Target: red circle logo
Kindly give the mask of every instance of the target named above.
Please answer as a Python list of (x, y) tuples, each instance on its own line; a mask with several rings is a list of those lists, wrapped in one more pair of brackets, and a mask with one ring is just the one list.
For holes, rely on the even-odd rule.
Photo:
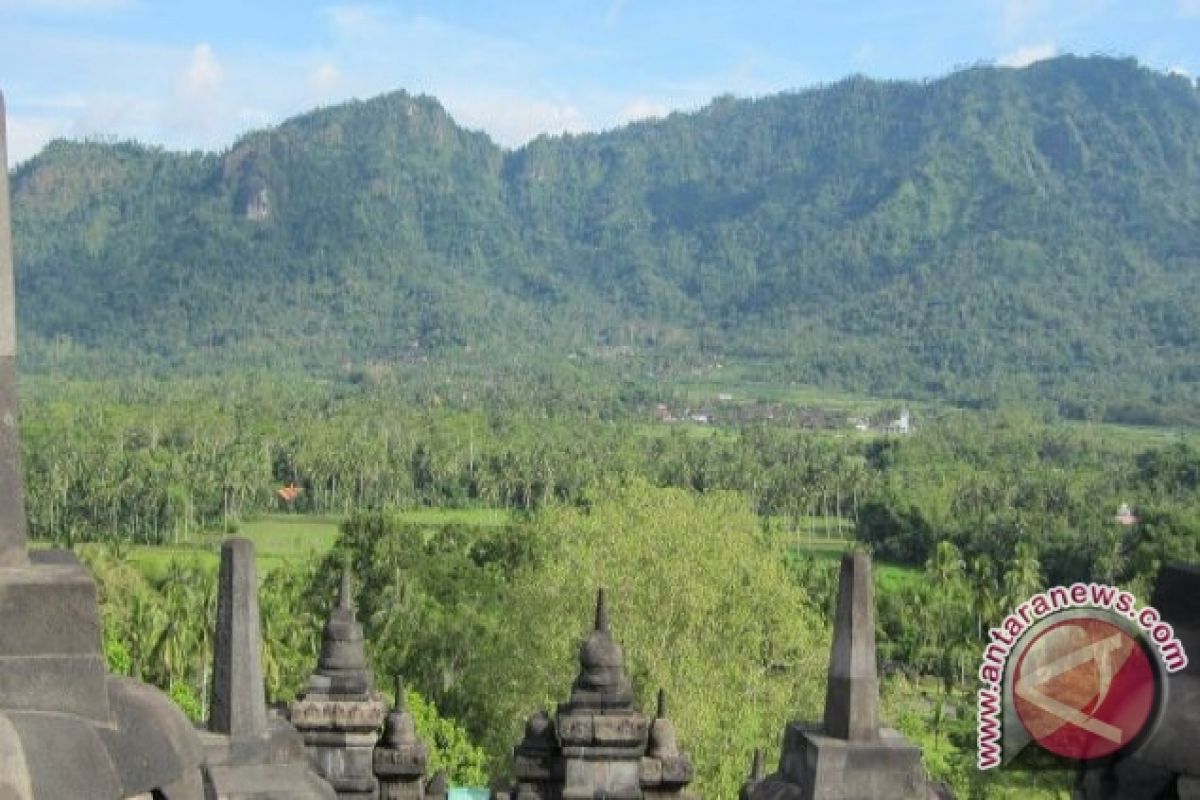
[(1158, 678), (1142, 641), (1119, 626), (1098, 617), (1080, 617), (1052, 624), (1035, 636), (1023, 650), (1013, 672), (1012, 697), (1019, 720), (1035, 741), (1048, 751), (1067, 758), (1086, 760), (1110, 755), (1136, 739), (1152, 718), (1158, 691)]

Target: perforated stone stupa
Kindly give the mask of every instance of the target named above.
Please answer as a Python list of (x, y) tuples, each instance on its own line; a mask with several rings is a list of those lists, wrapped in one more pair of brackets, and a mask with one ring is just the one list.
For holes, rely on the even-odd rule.
[(639, 800), (643, 798), (690, 797), (686, 790), (694, 774), (690, 759), (677, 748), (674, 729), (666, 715), (665, 697), (660, 695), (659, 713), (652, 724), (637, 708), (621, 650), (611, 633), (604, 589), (598, 591), (594, 627), (580, 647), (580, 667), (568, 701), (559, 704), (554, 720), (542, 710), (529, 717), (523, 741), (514, 749), (514, 784), (509, 792), (496, 792), (493, 796), (507, 800), (592, 800), (601, 796), (610, 800)]
[(413, 718), (405, 704), (405, 691), (403, 680), (397, 676), (395, 704), (387, 716), (383, 733), (374, 751), (374, 772), (379, 782), (379, 800), (420, 800), (429, 796), (425, 790), (425, 775), (428, 755), (426, 745), (417, 737)]
[(343, 571), (338, 599), (324, 627), (321, 651), (317, 666), (303, 694), (290, 708), (290, 721), (302, 734), (307, 752), (318, 770), (335, 789), (340, 800), (375, 797), (378, 789), (372, 766), (372, 755), (378, 730), (388, 710), (382, 697), (374, 688), (372, 675), (366, 660), (362, 627), (357, 621), (351, 597), (351, 575), (348, 568)]

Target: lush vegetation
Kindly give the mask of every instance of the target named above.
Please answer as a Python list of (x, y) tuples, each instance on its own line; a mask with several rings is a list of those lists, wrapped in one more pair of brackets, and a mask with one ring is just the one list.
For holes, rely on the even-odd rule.
[[(1143, 598), (1164, 561), (1200, 559), (1200, 458), (1194, 298), (1200, 273), (1200, 96), (1192, 83), (1120, 60), (1061, 58), (1020, 70), (972, 69), (920, 85), (849, 79), (826, 88), (753, 100), (719, 99), (703, 110), (596, 135), (539, 139), (511, 153), (457, 127), (433, 100), (401, 93), (314, 112), (244, 138), (223, 154), (174, 154), (136, 145), (56, 142), (14, 173), (28, 516), (35, 539), (78, 548), (99, 578), (110, 666), (162, 686), (196, 719), (206, 705), (217, 540), (239, 531), (259, 541), (267, 688), (275, 701), (293, 698), (310, 672), (340, 564), (349, 559), (378, 682), (405, 674), (421, 732), (459, 785), (503, 772), (525, 716), (565, 696), (597, 586), (611, 590), (613, 622), (643, 706), (665, 686), (683, 746), (695, 755), (704, 796), (733, 797), (755, 746), (776, 747), (785, 719), (819, 712), (838, 551), (850, 545), (872, 549), (878, 566), (878, 628), (886, 717), (923, 746), (929, 771), (965, 797), (1062, 795), (1064, 775), (981, 775), (974, 769), (972, 677), (984, 634), (1013, 604), (1046, 584), (1091, 579), (1127, 585)], [(907, 405), (917, 429), (909, 436), (857, 431), (849, 418), (892, 419)], [(1136, 523), (1113, 521), (1120, 503), (1134, 507)]]
[[(973, 769), (973, 678), (984, 633), (1009, 607), (1048, 582), (1092, 578), (1131, 586), (1143, 597), (1161, 562), (1200, 557), (1200, 449), (1189, 436), (1068, 422), (1020, 410), (989, 412), (919, 407), (909, 436), (804, 427), (814, 415), (784, 401), (777, 417), (714, 426), (650, 421), (656, 397), (679, 403), (695, 390), (611, 382), (600, 373), (472, 374), (425, 365), (398, 379), (330, 384), (294, 376), (109, 384), (29, 380), (23, 417), (31, 523), (39, 538), (81, 546), (101, 580), (109, 656), (114, 668), (162, 684), (195, 716), (204, 713), (216, 542), (226, 532), (242, 531), (260, 543), (268, 688), (277, 700), (296, 695), (316, 660), (317, 639), (343, 558), (355, 565), (357, 601), (377, 676), (404, 674), (429, 717), (427, 732), (458, 783), (503, 773), (525, 717), (566, 693), (597, 585), (611, 590), (614, 623), (644, 705), (660, 685), (667, 689), (682, 741), (697, 757), (704, 792), (727, 797), (743, 777), (752, 743), (775, 748), (784, 719), (819, 712), (838, 550), (858, 541), (878, 557), (879, 637), (888, 718), (925, 747), (930, 771), (966, 796), (1032, 795), (1062, 789), (1062, 776), (981, 776)], [(886, 417), (895, 402), (856, 400), (852, 413)], [(275, 490), (291, 482), (304, 490), (283, 517)], [(1112, 520), (1123, 501), (1135, 507), (1139, 522), (1125, 528)]]
[(321, 110), (246, 136), (223, 154), (176, 154), (132, 144), (55, 143), (14, 172), (15, 233), (25, 365), (106, 374), (116, 365), (155, 369), (350, 364), (365, 370), (448, 355), (485, 354), (494, 363), (564, 356), (637, 357), (657, 369), (735, 358), (776, 377), (895, 396), (938, 396), (972, 404), (1015, 398), (1052, 402), (1067, 416), (1125, 422), (1196, 421), (1198, 327), (1191, 306), (1200, 273), (1200, 94), (1190, 80), (1141, 68), (1129, 60), (1064, 57), (1019, 70), (976, 67), (925, 84), (848, 79), (824, 88), (751, 100), (721, 98), (701, 110), (588, 136), (543, 137), (514, 152), (458, 127), (432, 98), (396, 94)]

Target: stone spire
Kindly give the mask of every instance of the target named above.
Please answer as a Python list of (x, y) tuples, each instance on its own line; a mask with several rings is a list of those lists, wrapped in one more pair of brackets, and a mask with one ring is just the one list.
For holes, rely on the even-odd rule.
[(362, 627), (357, 620), (352, 600), (352, 575), (348, 565), (342, 570), (337, 601), (324, 627), (321, 651), (316, 668), (301, 697), (292, 704), (289, 710), (291, 722), (300, 731), (310, 758), (323, 776), (336, 790), (339, 798), (373, 798), (377, 790), (372, 754), (376, 741), (376, 733), (387, 712), (386, 704), (373, 686), (373, 677), (366, 660)]
[(426, 747), (417, 739), (414, 721), (406, 706), (406, 693), (402, 676), (397, 674), (395, 684), (395, 702), (384, 723), (384, 732), (380, 740), (381, 745), (391, 748), (412, 748), (412, 752), (419, 757), (423, 766), (426, 755)]
[(425, 794), (426, 800), (446, 800), (449, 791), (448, 778), (446, 771), (443, 769), (439, 769), (430, 780), (425, 787)]
[(11, 212), (8, 179), (4, 98), (0, 95), (0, 205), (0, 568), (27, 566), (24, 483), (18, 425), (18, 407), (16, 373), (16, 329), (15, 288), (11, 236)]
[(632, 708), (633, 696), (631, 685), (625, 670), (622, 650), (611, 635), (605, 593), (602, 587), (597, 594), (594, 629), (583, 642), (579, 654), (580, 670), (572, 688), (570, 703), (571, 707), (590, 708)]
[(529, 717), (522, 742), (514, 750), (513, 782), (509, 791), (493, 789), (495, 800), (644, 800), (692, 798), (686, 791), (694, 772), (689, 756), (679, 750), (673, 725), (667, 717), (665, 692), (659, 691), (657, 715), (652, 724), (636, 707), (622, 652), (611, 631), (605, 590), (598, 590), (593, 628), (586, 636), (579, 650), (579, 670), (568, 701), (559, 704), (554, 718), (542, 710)]
[(625, 670), (623, 654), (610, 631), (605, 592), (601, 588), (597, 594), (594, 628), (584, 640), (579, 653), (580, 671), (573, 685), (569, 701), (558, 706), (557, 727), (563, 758), (563, 800), (585, 799), (602, 796), (618, 800), (640, 800), (639, 765), (646, 748), (649, 721), (635, 708), (631, 684)]
[(801, 796), (807, 800), (841, 800), (860, 797), (876, 800), (921, 800), (933, 796), (924, 776), (920, 749), (893, 730), (880, 728), (878, 710), (878, 680), (875, 662), (874, 601), (870, 559), (863, 553), (846, 553), (842, 559), (824, 718), (822, 723), (791, 723), (785, 730), (778, 772), (743, 786), (743, 797), (749, 800), (776, 800)]
[(374, 749), (372, 758), (373, 772), (378, 781), (380, 800), (422, 800), (425, 796), (424, 778), (427, 760), (426, 746), (417, 737), (413, 719), (405, 705), (405, 690), (402, 677), (396, 676), (396, 700), (385, 721), (384, 732)]
[(874, 740), (879, 737), (879, 690), (876, 662), (873, 584), (870, 559), (862, 552), (843, 557), (839, 578), (839, 588), (824, 716), (824, 731), (827, 736), (856, 741)]
[(657, 698), (657, 712), (650, 729), (647, 755), (658, 758), (679, 756), (674, 727), (667, 716), (665, 691), (660, 687)]
[(595, 612), (595, 619), (594, 630), (599, 632), (610, 633), (610, 631), (604, 587), (600, 587), (597, 591), (597, 600)]
[(371, 675), (366, 660), (362, 627), (357, 620), (352, 601), (352, 578), (350, 569), (348, 565), (342, 570), (337, 603), (323, 629), (322, 646), (316, 673), (329, 679), (328, 693), (336, 695), (358, 695), (371, 692), (373, 688)]
[(693, 798), (686, 788), (695, 775), (691, 759), (679, 749), (673, 724), (668, 717), (665, 691), (659, 688), (656, 715), (651, 725), (646, 756), (641, 760), (639, 777), (644, 799), (653, 800), (660, 798)]
[(265, 691), (261, 661), (261, 638), (254, 545), (248, 538), (231, 538), (222, 543), (217, 605), (217, 618), (209, 724), (209, 730), (226, 735), (235, 740), (266, 737), (267, 729)]
[(739, 800), (750, 800), (756, 787), (761, 784), (765, 777), (765, 772), (763, 752), (761, 748), (756, 748), (754, 751), (751, 769), (747, 780), (743, 785), (739, 794)]

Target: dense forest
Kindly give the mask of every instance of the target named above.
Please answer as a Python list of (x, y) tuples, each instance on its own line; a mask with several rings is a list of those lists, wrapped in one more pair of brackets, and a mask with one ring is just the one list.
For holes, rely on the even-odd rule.
[[(613, 624), (643, 708), (663, 686), (704, 797), (735, 797), (755, 745), (773, 762), (784, 722), (820, 711), (839, 552), (860, 547), (875, 555), (883, 717), (921, 745), (927, 770), (962, 797), (1064, 797), (1071, 777), (1057, 772), (981, 774), (975, 767), (974, 671), (987, 628), (1040, 587), (1082, 579), (1119, 584), (1144, 599), (1163, 562), (1200, 560), (1200, 327), (1193, 309), (1200, 273), (1200, 93), (1193, 82), (1117, 59), (1062, 57), (1019, 70), (977, 67), (921, 84), (851, 78), (826, 87), (754, 99), (718, 98), (702, 109), (592, 135), (543, 137), (511, 152), (455, 124), (434, 99), (398, 93), (312, 112), (240, 139), (226, 153), (173, 153), (135, 143), (55, 142), (13, 172), (26, 508), (34, 540), (77, 549), (98, 578), (109, 667), (162, 686), (195, 719), (206, 709), (218, 540), (268, 521), (329, 526), (322, 545), (261, 558), (264, 662), (271, 700), (292, 699), (311, 670), (339, 570), (349, 566), (377, 681), (404, 674), (421, 734), (458, 786), (504, 774), (526, 716), (563, 698), (597, 585), (609, 588)], [(914, 427), (887, 427), (903, 406)]]
[[(1058, 773), (983, 775), (974, 768), (973, 680), (986, 630), (1023, 599), (1051, 584), (1090, 580), (1119, 584), (1143, 598), (1164, 561), (1200, 561), (1200, 447), (1192, 436), (1049, 419), (1022, 409), (983, 411), (924, 406), (910, 435), (801, 427), (788, 418), (708, 425), (652, 421), (646, 389), (607, 380), (592, 371), (466, 375), (421, 367), (396, 380), (374, 384), (332, 383), (284, 375), (86, 383), (28, 378), (23, 424), (30, 527), (37, 538), (79, 548), (100, 579), (110, 665), (165, 687), (196, 717), (204, 710), (214, 587), (215, 543), (269, 511), (342, 520), (333, 549), (271, 562), (262, 592), (267, 684), (274, 699), (293, 698), (315, 663), (320, 630), (342, 563), (350, 563), (376, 675), (405, 674), (438, 758), (461, 785), (504, 773), (525, 717), (566, 691), (595, 585), (611, 590), (614, 622), (643, 705), (664, 685), (683, 741), (698, 759), (699, 787), (709, 796), (734, 796), (755, 743), (774, 757), (782, 724), (820, 707), (839, 549), (858, 545), (874, 552), (878, 571), (878, 630), (886, 717), (923, 745), (928, 769), (964, 797), (1052, 796), (1069, 782)], [(442, 515), (449, 509), (497, 512), (486, 524), (405, 516), (414, 509)], [(1132, 525), (1113, 519), (1122, 503), (1137, 511)], [(302, 490), (294, 501), (282, 501), (276, 490), (291, 484)]]
[(1199, 330), (1192, 307), (1200, 268), (1200, 94), (1189, 79), (1148, 70), (1127, 59), (1062, 57), (1022, 69), (972, 68), (924, 83), (847, 79), (826, 87), (753, 99), (719, 98), (704, 108), (597, 134), (540, 138), (512, 152), (456, 125), (433, 98), (398, 93), (315, 111), (242, 138), (225, 152), (180, 154), (135, 144), (55, 142), (13, 173), (15, 244), (25, 369), (107, 374), (115, 364), (141, 370), (211, 369), (215, 364), (290, 365), (321, 369), (442, 357), (643, 356), (681, 362), (736, 360), (807, 383), (894, 396), (935, 396), (973, 405), (1046, 398), (1067, 416), (1131, 422), (1196, 421)]

